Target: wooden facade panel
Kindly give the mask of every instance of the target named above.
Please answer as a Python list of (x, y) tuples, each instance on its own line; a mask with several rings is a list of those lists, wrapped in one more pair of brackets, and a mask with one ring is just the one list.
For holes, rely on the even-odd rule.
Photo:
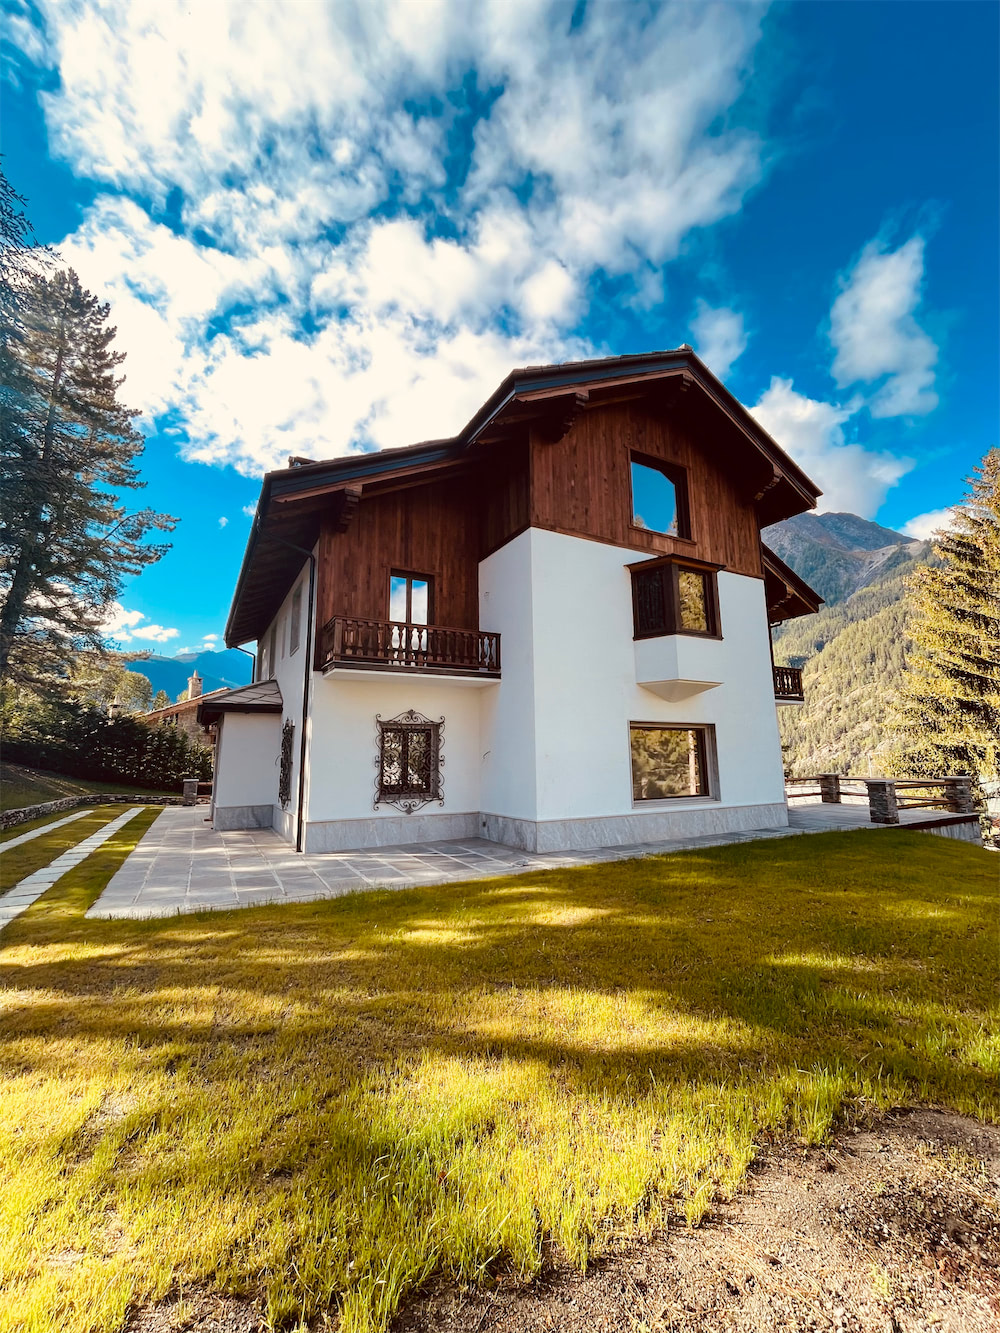
[(529, 479), (529, 446), (527, 437), (491, 448), (479, 464), (476, 488), (480, 496), (481, 516), (480, 558), (484, 558), (530, 525)]
[(478, 630), (479, 502), (474, 479), (462, 478), (375, 496), (362, 496), (356, 514), (345, 532), (335, 532), (333, 519), (323, 523), (318, 562), (318, 623), (323, 626), (334, 614), (384, 621), (389, 617), (389, 581), (392, 570), (432, 576), (433, 582), (432, 623), (462, 629)]
[[(684, 554), (723, 566), (733, 572), (760, 577), (762, 573), (757, 520), (751, 496), (727, 466), (728, 449), (719, 442), (698, 438), (698, 431), (683, 422), (684, 413), (662, 413), (640, 401), (590, 409), (581, 415), (561, 442), (550, 444), (533, 431), (531, 441), (531, 525), (593, 538), (648, 554)], [(634, 451), (686, 470), (691, 540), (682, 540), (632, 527), (630, 454)]]

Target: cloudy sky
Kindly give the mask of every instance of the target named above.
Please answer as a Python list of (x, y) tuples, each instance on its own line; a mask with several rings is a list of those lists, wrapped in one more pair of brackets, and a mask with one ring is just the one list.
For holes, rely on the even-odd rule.
[(997, 5), (986, 3), (655, 4), (654, 0), (202, 0), (6, 0), (3, 94), (5, 167), (37, 230), (111, 307), (127, 376), (123, 399), (143, 412), (147, 501), (182, 518), (171, 554), (127, 588), (115, 626), (120, 643), (170, 652), (216, 642), (225, 620), (262, 473), (295, 453), (319, 458), (453, 434), (513, 366), (690, 344), (824, 489), (823, 509), (852, 511), (921, 536), (963, 492), (963, 477), (997, 439)]

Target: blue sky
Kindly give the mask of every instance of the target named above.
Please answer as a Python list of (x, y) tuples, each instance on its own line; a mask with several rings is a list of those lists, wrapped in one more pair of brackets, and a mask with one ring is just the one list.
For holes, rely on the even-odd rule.
[(170, 554), (126, 587), (110, 623), (122, 645), (168, 652), (214, 644), (221, 635), (262, 473), (295, 453), (319, 458), (453, 434), (513, 366), (691, 344), (825, 490), (822, 509), (846, 509), (922, 536), (963, 492), (963, 478), (997, 439), (998, 141), (998, 6), (991, 3), (674, 4), (527, 0), (342, 0), (332, 5), (243, 0), (192, 6), (167, 0), (8, 0), (2, 89), (5, 168), (42, 240), (54, 244), (90, 289), (111, 302), (127, 379), (121, 396), (143, 412), (145, 501), (181, 518)]

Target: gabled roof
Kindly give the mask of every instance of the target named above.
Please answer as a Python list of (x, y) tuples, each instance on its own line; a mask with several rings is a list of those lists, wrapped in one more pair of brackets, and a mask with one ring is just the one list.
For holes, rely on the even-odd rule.
[(820, 491), (687, 345), (673, 350), (513, 370), (456, 437), (312, 463), (300, 463), (265, 475), (225, 634), (226, 645), (231, 647), (259, 636), (318, 538), (320, 517), (339, 501), (347, 509), (352, 487), (364, 483), (365, 492), (394, 489), (413, 478), (458, 473), (473, 460), (477, 447), (500, 442), (522, 432), (531, 423), (557, 423), (576, 407), (620, 400), (624, 392), (649, 390), (680, 394), (709, 416), (712, 428), (736, 446), (754, 478), (761, 527), (813, 508)]
[(215, 692), (205, 697), (198, 709), (197, 719), (200, 724), (208, 725), (218, 720), (221, 715), (227, 712), (258, 713), (282, 713), (283, 703), (280, 688), (276, 680), (270, 679), (253, 683), (237, 689)]

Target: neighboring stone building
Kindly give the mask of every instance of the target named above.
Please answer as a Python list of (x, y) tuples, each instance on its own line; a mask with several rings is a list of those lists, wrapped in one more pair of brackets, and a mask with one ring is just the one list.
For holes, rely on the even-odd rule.
[(214, 746), (216, 737), (215, 725), (201, 725), (198, 720), (198, 707), (203, 700), (228, 692), (225, 688), (202, 694), (203, 682), (196, 669), (188, 679), (187, 698), (143, 715), (144, 720), (151, 725), (169, 726), (183, 729), (191, 739), (201, 744)]

